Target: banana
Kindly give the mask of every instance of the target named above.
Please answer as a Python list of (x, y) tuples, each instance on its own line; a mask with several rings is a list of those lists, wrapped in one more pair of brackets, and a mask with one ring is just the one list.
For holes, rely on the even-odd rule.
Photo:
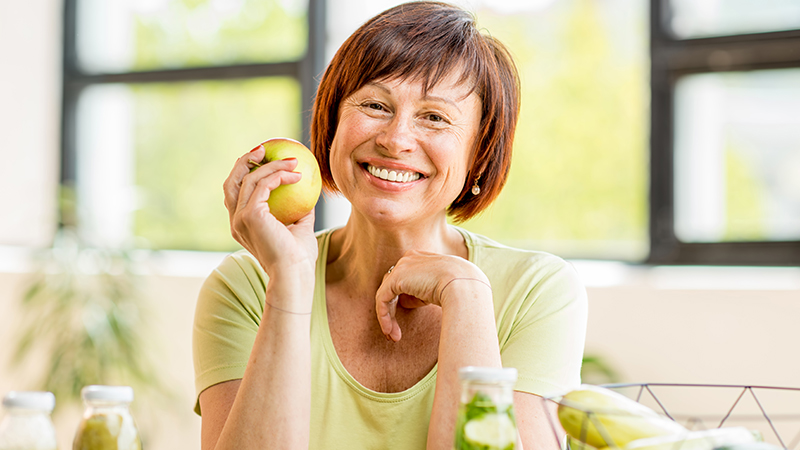
[(622, 450), (713, 450), (719, 447), (737, 444), (749, 444), (756, 443), (758, 438), (752, 431), (744, 427), (727, 427), (715, 429), (686, 432), (679, 434), (646, 438), (633, 441), (626, 445)]
[(571, 437), (597, 448), (608, 447), (623, 447), (629, 443), (638, 439), (675, 434), (684, 434), (688, 432), (686, 428), (666, 417), (660, 415), (651, 409), (612, 390), (592, 385), (582, 385), (577, 389), (569, 392), (562, 397), (558, 407), (558, 417), (563, 428)]
[[(566, 450), (598, 450), (598, 449), (580, 441), (567, 434), (566, 437)], [(600, 450), (609, 450), (607, 447)]]
[[(763, 442), (759, 440), (758, 442), (742, 443), (726, 444), (716, 448), (716, 450), (784, 450), (784, 448), (776, 445)], [(756, 436), (757, 441), (761, 437)]]

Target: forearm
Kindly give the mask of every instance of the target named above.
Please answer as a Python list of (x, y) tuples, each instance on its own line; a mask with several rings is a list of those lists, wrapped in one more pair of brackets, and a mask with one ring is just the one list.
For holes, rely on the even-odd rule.
[(501, 367), (501, 363), (490, 287), (480, 281), (472, 280), (458, 280), (448, 286), (443, 307), (436, 390), (428, 435), (428, 449), (452, 449), (456, 417), (460, 399), (459, 368), (466, 366)]
[(310, 287), (306, 284), (270, 282), (266, 294), (267, 303), (248, 363), (233, 405), (215, 449), (307, 449), (309, 440), (310, 408), (310, 313), (310, 298), (313, 294), (313, 281)]

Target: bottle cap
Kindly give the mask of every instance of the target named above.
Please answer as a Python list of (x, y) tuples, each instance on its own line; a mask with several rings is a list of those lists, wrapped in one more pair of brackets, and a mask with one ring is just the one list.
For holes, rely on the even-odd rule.
[(121, 403), (132, 403), (134, 396), (134, 392), (132, 387), (126, 386), (115, 386), (92, 385), (84, 387), (81, 391), (81, 395), (84, 401), (120, 402)]
[(5, 408), (12, 408), (45, 411), (49, 413), (54, 409), (55, 403), (55, 397), (53, 393), (44, 391), (12, 391), (5, 395), (2, 403)]
[(517, 378), (517, 369), (513, 368), (503, 368), (483, 367), (467, 366), (459, 369), (459, 379), (464, 380), (487, 383), (494, 382), (516, 382)]

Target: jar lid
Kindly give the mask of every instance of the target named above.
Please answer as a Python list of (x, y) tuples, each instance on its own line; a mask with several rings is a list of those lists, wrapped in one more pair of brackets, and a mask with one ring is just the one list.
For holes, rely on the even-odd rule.
[(459, 379), (464, 380), (489, 383), (492, 382), (516, 382), (517, 378), (517, 368), (503, 368), (483, 367), (467, 366), (459, 369)]
[(115, 386), (92, 385), (84, 387), (81, 391), (81, 395), (84, 401), (100, 401), (111, 402), (132, 403), (134, 396), (134, 392), (132, 387), (128, 386)]
[(55, 403), (55, 397), (53, 393), (44, 391), (12, 391), (5, 395), (2, 403), (5, 408), (13, 408), (45, 411), (50, 412), (54, 409)]

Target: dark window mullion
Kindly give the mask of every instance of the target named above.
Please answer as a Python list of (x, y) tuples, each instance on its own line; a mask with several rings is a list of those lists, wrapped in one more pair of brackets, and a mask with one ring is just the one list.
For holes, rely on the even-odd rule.
[(73, 84), (131, 83), (176, 82), (214, 80), (263, 77), (292, 77), (297, 79), (301, 78), (301, 62), (286, 62), (280, 63), (249, 64), (188, 68), (156, 70), (106, 74), (88, 74), (75, 71), (69, 78)]
[(742, 71), (758, 69), (800, 67), (800, 37), (773, 40), (758, 40), (750, 42), (732, 41), (717, 41), (701, 40), (666, 42), (656, 50), (652, 56), (659, 61), (663, 61), (664, 69), (673, 73), (678, 72), (682, 74), (723, 71)]
[(650, 253), (647, 262), (660, 262), (671, 259), (676, 250), (677, 240), (674, 233), (673, 190), (673, 166), (672, 143), (673, 124), (672, 111), (673, 88), (663, 54), (671, 39), (666, 32), (666, 20), (669, 12), (665, 3), (659, 0), (652, 0), (650, 12), (651, 93), (650, 160), (650, 178), (649, 207)]
[[(310, 0), (308, 14), (308, 31), (309, 29), (307, 52), (301, 64), (301, 73), (300, 78), (301, 86), (302, 140), (306, 145), (310, 145), (310, 128), (314, 99), (318, 84), (326, 65), (325, 54), (325, 46), (326, 0)], [(321, 196), (315, 207), (315, 230), (318, 231), (330, 227), (325, 221), (325, 202)]]
[[(63, 4), (62, 55), (62, 92), (60, 156), (60, 168), (59, 181), (61, 186), (74, 187), (76, 179), (76, 120), (77, 99), (80, 93), (80, 88), (73, 83), (73, 77), (76, 72), (77, 62), (76, 37), (77, 9), (76, 0), (64, 0)], [(68, 223), (74, 216), (75, 211), (67, 211), (64, 202), (58, 201), (59, 213), (59, 227), (76, 225), (73, 223)]]

